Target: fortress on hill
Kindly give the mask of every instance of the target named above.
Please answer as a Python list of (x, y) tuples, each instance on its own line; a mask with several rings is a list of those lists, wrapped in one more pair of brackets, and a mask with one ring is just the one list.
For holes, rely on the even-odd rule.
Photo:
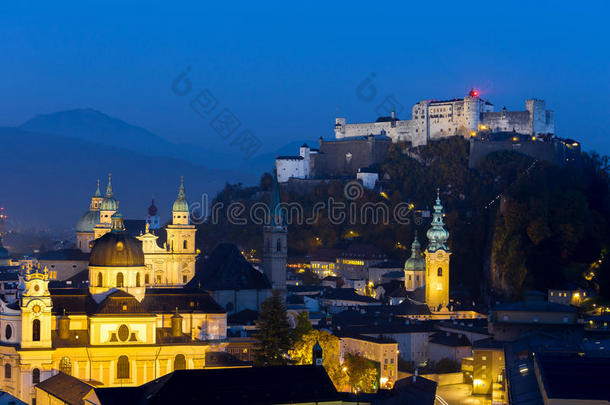
[(546, 136), (554, 134), (554, 122), (553, 111), (546, 110), (545, 100), (530, 99), (526, 101), (526, 111), (507, 111), (505, 107), (499, 112), (494, 112), (494, 105), (488, 101), (480, 98), (476, 90), (471, 90), (468, 95), (462, 99), (456, 99), (439, 101), (435, 100), (426, 100), (416, 103), (412, 108), (412, 118), (408, 120), (401, 120), (393, 114), (388, 117), (379, 117), (376, 122), (347, 124), (345, 118), (336, 118), (334, 131), (336, 139), (341, 139), (382, 133), (391, 138), (393, 142), (403, 141), (408, 142), (414, 147), (427, 144), (431, 140), (435, 140), (457, 135), (469, 138), (479, 130), (489, 130), (493, 132), (512, 132), (535, 136)]
[(494, 104), (480, 98), (477, 90), (471, 90), (466, 97), (440, 101), (436, 100), (418, 101), (412, 108), (411, 119), (400, 119), (393, 111), (390, 116), (380, 117), (374, 122), (348, 124), (345, 118), (335, 118), (334, 139), (326, 140), (320, 137), (319, 148), (311, 148), (305, 144), (300, 149), (298, 156), (277, 156), (276, 169), (279, 183), (285, 183), (292, 179), (297, 180), (339, 178), (356, 178), (362, 181), (365, 187), (373, 188), (379, 178), (374, 166), (384, 161), (391, 143), (404, 142), (411, 148), (425, 145), (429, 142), (459, 135), (471, 141), (469, 167), (475, 167), (481, 158), (490, 153), (500, 151), (516, 151), (537, 159), (561, 165), (577, 160), (580, 152), (580, 144), (574, 140), (555, 138), (553, 111), (547, 110), (545, 100), (527, 99), (524, 111), (508, 111), (505, 107), (500, 111), (494, 111)]

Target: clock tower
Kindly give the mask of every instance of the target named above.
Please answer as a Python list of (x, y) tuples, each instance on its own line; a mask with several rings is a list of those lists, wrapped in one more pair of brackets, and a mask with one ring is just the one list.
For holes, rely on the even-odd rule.
[(426, 271), (425, 292), (426, 303), (432, 311), (438, 311), (449, 305), (449, 272), (450, 250), (446, 243), (450, 233), (444, 228), (443, 213), (443, 207), (440, 200), (440, 193), (437, 188), (437, 198), (434, 207), (433, 217), (431, 227), (427, 232), (427, 237), (429, 241), (428, 247), (425, 252)]
[(21, 315), (21, 348), (51, 348), (51, 331), (52, 303), (50, 294), (48, 289), (49, 277), (47, 266), (42, 269), (28, 267), (24, 277), (24, 290), (22, 293), (20, 301)]

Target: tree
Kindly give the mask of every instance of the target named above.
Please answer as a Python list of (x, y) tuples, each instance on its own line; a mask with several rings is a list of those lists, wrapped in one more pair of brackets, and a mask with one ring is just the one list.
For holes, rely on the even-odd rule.
[(340, 360), (340, 342), (339, 338), (326, 331), (314, 330), (313, 329), (303, 334), (299, 340), (295, 341), (293, 349), (289, 353), (291, 359), (297, 364), (312, 364), (312, 354), (315, 343), (318, 342), (322, 348), (323, 354), (323, 365), (338, 391), (346, 389), (348, 382), (346, 373), (342, 371)]
[(344, 357), (344, 361), (343, 365), (348, 377), (349, 383), (353, 391), (357, 393), (360, 392), (370, 393), (375, 392), (377, 388), (378, 372), (376, 367), (373, 362), (359, 355), (346, 353)]
[(292, 341), (296, 343), (306, 334), (312, 331), (312, 325), (309, 319), (309, 314), (305, 311), (301, 311), (296, 318), (296, 323), (295, 327), (292, 331)]
[(287, 354), (291, 347), (291, 333), (289, 324), (287, 318), (286, 309), (279, 291), (274, 289), (271, 296), (261, 303), (260, 308), (259, 316), (256, 322), (258, 331), (255, 337), (259, 339), (255, 349), (255, 364), (260, 366), (279, 365), (284, 365), (288, 363)]

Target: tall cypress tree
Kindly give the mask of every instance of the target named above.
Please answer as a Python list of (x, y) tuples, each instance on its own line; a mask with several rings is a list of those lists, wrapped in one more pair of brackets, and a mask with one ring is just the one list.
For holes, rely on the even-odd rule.
[(259, 315), (256, 323), (258, 330), (256, 336), (258, 342), (255, 351), (255, 364), (261, 366), (280, 365), (284, 365), (288, 363), (287, 354), (291, 347), (291, 332), (287, 317), (286, 309), (279, 291), (274, 289), (271, 296), (261, 303)]

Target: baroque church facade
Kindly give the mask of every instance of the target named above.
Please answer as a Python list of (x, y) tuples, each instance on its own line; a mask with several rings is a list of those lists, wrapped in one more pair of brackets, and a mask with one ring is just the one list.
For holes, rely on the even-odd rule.
[[(37, 383), (61, 371), (94, 384), (111, 387), (143, 384), (177, 369), (205, 368), (207, 352), (224, 351), (226, 344), (226, 311), (203, 289), (182, 286), (160, 287), (147, 286), (145, 282), (148, 270), (142, 241), (132, 236), (126, 231), (122, 215), (115, 211), (111, 216), (109, 229), (91, 244), (88, 288), (49, 288), (49, 272), (47, 268), (27, 267), (18, 300), (11, 302), (0, 301), (0, 372), (3, 378), (3, 389), (27, 403), (33, 403)], [(178, 227), (185, 226), (182, 211), (176, 210), (176, 221)], [(182, 209), (181, 202), (174, 208)]]
[[(160, 286), (185, 285), (195, 274), (195, 263), (198, 253), (195, 247), (195, 239), (196, 227), (190, 223), (189, 207), (185, 192), (182, 179), (177, 196), (172, 208), (172, 222), (161, 227), (160, 221), (154, 201), (148, 210), (147, 220), (124, 220), (127, 231), (141, 241), (145, 259), (146, 270), (141, 274), (141, 284), (149, 286), (154, 285)], [(79, 220), (76, 227), (77, 247), (84, 252), (90, 252), (92, 242), (106, 234), (111, 230), (113, 215), (118, 212), (119, 205), (114, 195), (110, 175), (104, 197), (100, 191), (99, 182), (96, 190), (91, 199), (89, 210)]]

